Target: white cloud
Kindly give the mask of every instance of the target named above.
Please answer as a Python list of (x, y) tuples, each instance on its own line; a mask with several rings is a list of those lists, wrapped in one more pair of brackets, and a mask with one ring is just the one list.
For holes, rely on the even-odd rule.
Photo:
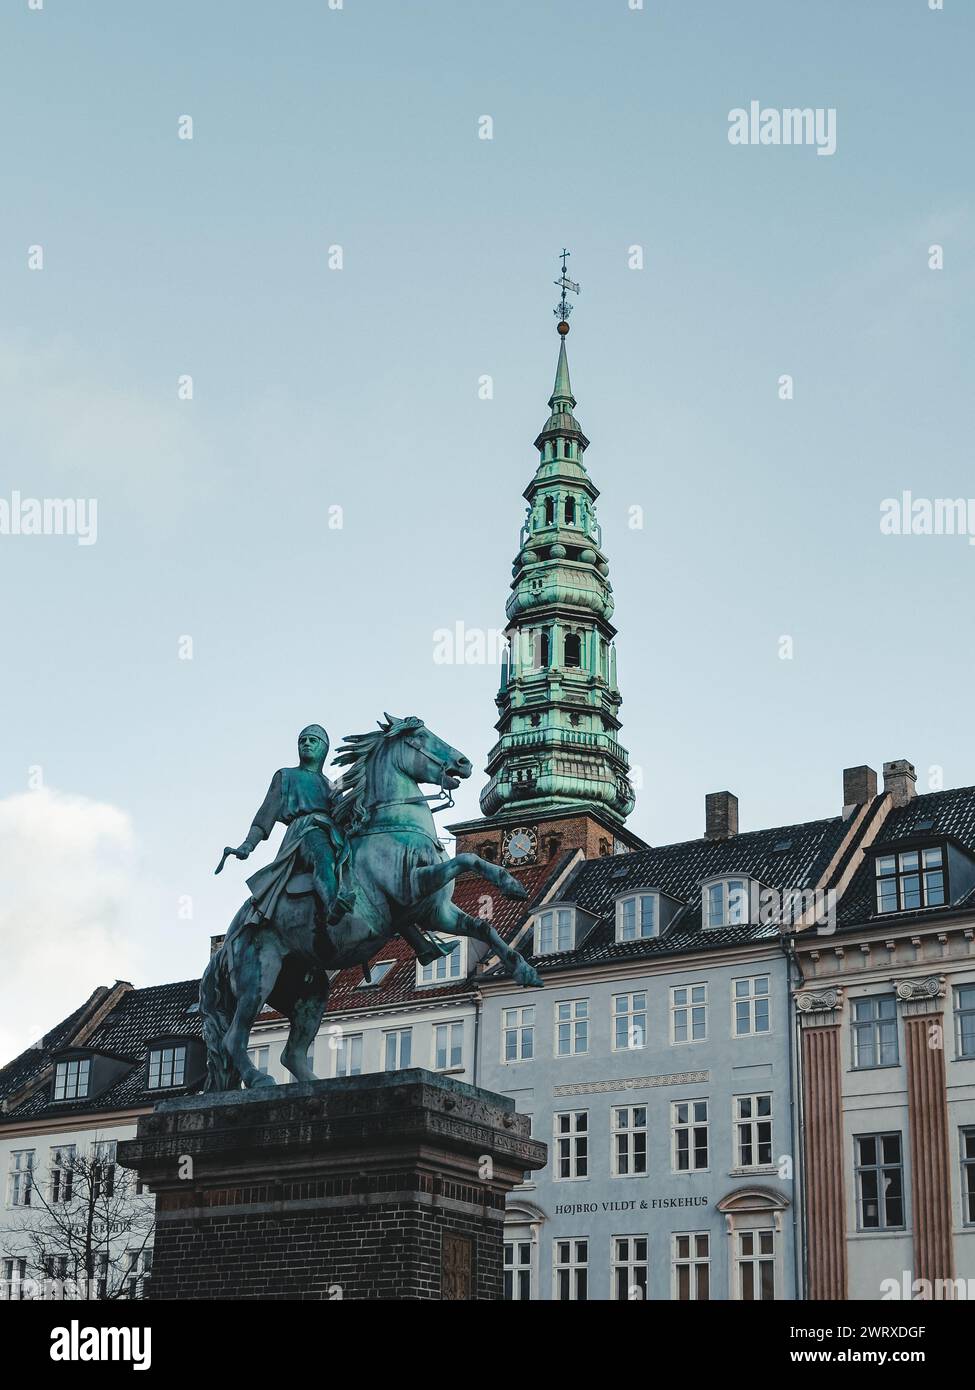
[(0, 958), (2, 962), (4, 1007), (0, 1023), (0, 1065), (11, 1059), (81, 1004), (98, 984), (110, 985), (118, 978), (135, 979), (139, 960), (132, 914), (137, 897), (136, 839), (128, 815), (114, 806), (46, 788), (0, 799)]

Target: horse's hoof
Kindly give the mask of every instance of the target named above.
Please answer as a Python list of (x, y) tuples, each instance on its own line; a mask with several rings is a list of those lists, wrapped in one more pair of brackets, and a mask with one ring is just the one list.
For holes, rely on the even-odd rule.
[(249, 1089), (254, 1089), (270, 1087), (275, 1087), (277, 1083), (270, 1075), (265, 1074), (261, 1074), (250, 1084)]
[(526, 988), (534, 988), (543, 987), (544, 983), (537, 970), (526, 961), (522, 960), (513, 973), (514, 982)]
[(528, 890), (516, 879), (508, 874), (502, 886), (502, 890), (505, 897), (515, 900), (527, 900), (530, 896)]

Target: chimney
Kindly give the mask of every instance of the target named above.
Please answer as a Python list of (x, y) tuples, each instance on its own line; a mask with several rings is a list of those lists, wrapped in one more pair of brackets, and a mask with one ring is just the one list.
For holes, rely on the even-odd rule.
[(883, 763), (884, 787), (885, 793), (889, 794), (895, 807), (903, 806), (916, 796), (916, 770), (909, 761), (902, 759)]
[(867, 765), (843, 769), (843, 819), (848, 818), (855, 809), (876, 797), (878, 788), (877, 773)]
[(713, 840), (730, 838), (738, 834), (738, 798), (728, 791), (706, 794), (706, 823), (705, 838)]
[(217, 935), (211, 935), (210, 940), (210, 955), (213, 956), (223, 943), (225, 939), (226, 933), (224, 933)]

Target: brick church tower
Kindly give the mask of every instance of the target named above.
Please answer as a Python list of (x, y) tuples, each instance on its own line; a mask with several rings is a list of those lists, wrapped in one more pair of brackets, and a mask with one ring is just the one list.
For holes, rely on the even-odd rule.
[(497, 703), (499, 739), (490, 751), (487, 769), (490, 778), (479, 799), (484, 819), (451, 825), (459, 852), (470, 851), (514, 866), (547, 861), (564, 850), (582, 848), (588, 858), (642, 847), (645, 843), (624, 828), (635, 798), (628, 776), (628, 754), (618, 741), (620, 696), (617, 684), (612, 588), (594, 503), (599, 494), (582, 460), (589, 443), (575, 417), (566, 348), (568, 306), (565, 291), (578, 289), (567, 277), (563, 261), (559, 318), (560, 350), (548, 418), (535, 443), (540, 461), (524, 495), (528, 505), (507, 606), (509, 648), (503, 663)]

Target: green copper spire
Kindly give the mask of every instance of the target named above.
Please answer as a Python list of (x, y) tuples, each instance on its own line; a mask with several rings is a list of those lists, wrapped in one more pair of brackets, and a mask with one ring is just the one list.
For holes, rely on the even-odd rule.
[(566, 338), (564, 334), (561, 339), (558, 363), (555, 382), (552, 395), (548, 403), (550, 410), (555, 411), (561, 406), (566, 407), (571, 411), (576, 406), (576, 401), (572, 394), (566, 350)]
[(558, 310), (561, 341), (549, 418), (534, 444), (540, 454), (537, 469), (524, 494), (528, 505), (507, 606), (510, 645), (497, 698), (499, 740), (490, 752), (487, 770), (491, 777), (480, 798), (482, 813), (488, 817), (509, 814), (551, 815), (557, 811), (585, 809), (621, 824), (634, 807), (626, 750), (617, 741), (621, 697), (617, 688), (612, 589), (595, 507), (598, 494), (582, 459), (589, 442), (575, 418), (565, 340), (568, 330), (565, 289), (579, 290), (566, 276), (563, 263), (563, 298)]

